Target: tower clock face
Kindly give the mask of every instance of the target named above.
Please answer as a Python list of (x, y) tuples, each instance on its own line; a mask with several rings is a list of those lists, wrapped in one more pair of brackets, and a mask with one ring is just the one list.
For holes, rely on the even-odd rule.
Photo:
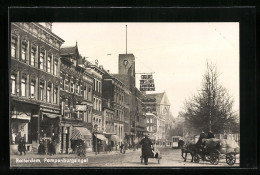
[(128, 64), (128, 60), (124, 60), (123, 62), (124, 66), (127, 66)]

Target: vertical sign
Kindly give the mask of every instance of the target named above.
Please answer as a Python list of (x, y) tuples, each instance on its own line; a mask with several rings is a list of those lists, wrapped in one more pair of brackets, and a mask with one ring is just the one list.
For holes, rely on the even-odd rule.
[(140, 91), (155, 91), (155, 89), (154, 80), (152, 74), (149, 74), (145, 75), (141, 75), (140, 86)]

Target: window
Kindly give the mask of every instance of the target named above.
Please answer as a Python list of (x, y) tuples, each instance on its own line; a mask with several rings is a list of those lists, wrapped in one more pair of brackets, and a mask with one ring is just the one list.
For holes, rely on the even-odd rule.
[(94, 90), (95, 92), (95, 88), (96, 84), (95, 86), (96, 82), (95, 84), (96, 80), (94, 80), (93, 83)]
[(11, 75), (11, 94), (16, 94), (16, 88), (15, 90), (16, 86), (16, 76), (15, 75)]
[(54, 75), (57, 75), (58, 63), (58, 61), (56, 59), (54, 62), (54, 71), (53, 69)]
[(64, 81), (65, 81), (64, 85), (65, 83), (65, 90), (68, 91), (69, 91), (69, 82), (66, 78)]
[(99, 101), (99, 111), (101, 111), (101, 101)]
[(21, 56), (22, 61), (26, 62), (24, 61), (26, 61), (26, 57), (27, 43), (26, 45), (23, 41), (22, 45)]
[(49, 102), (50, 104), (51, 100), (51, 85), (48, 85), (47, 90), (47, 102)]
[(94, 97), (94, 108), (96, 111), (96, 99)]
[(57, 104), (58, 98), (57, 100), (58, 96), (58, 87), (55, 87), (54, 90), (53, 103), (56, 104)]
[(47, 72), (50, 73), (51, 71), (50, 67), (51, 69), (51, 56), (49, 55), (47, 59)]
[(31, 98), (35, 98), (35, 82), (33, 81), (31, 81), (31, 85), (30, 90), (31, 94)]
[(12, 57), (16, 57), (17, 44), (17, 40), (14, 38), (12, 38), (11, 45), (11, 55)]
[(76, 84), (75, 91), (76, 94), (79, 94), (79, 84)]
[(44, 53), (42, 51), (40, 54), (40, 62), (39, 60), (40, 69), (43, 69), (44, 59)]
[(44, 83), (42, 82), (40, 83), (39, 96), (39, 100), (43, 101), (43, 97), (44, 87)]
[(23, 78), (21, 80), (21, 96), (25, 97), (26, 95), (26, 80), (27, 79)]
[(74, 82), (71, 82), (71, 92), (75, 93), (74, 92)]
[(153, 123), (153, 121), (151, 117), (150, 119), (150, 123)]
[(34, 66), (35, 64), (35, 62), (36, 50), (37, 49), (33, 48), (31, 50), (31, 56), (30, 65)]

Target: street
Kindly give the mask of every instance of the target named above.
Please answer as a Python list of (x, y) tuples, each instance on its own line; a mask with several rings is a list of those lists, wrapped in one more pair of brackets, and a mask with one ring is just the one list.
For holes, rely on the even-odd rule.
[[(52, 156), (46, 155), (32, 155), (34, 156), (29, 155), (23, 156), (15, 155), (11, 155), (11, 167), (159, 167), (193, 167), (214, 167), (219, 166), (223, 167), (224, 166), (230, 167), (232, 166), (227, 165), (225, 159), (220, 159), (219, 164), (217, 165), (213, 165), (208, 162), (204, 161), (200, 161), (200, 163), (192, 163), (190, 154), (187, 156), (187, 160), (188, 161), (184, 162), (181, 156), (181, 149), (174, 149), (167, 147), (169, 148), (159, 148), (162, 158), (160, 161), (160, 164), (158, 164), (158, 160), (150, 158), (149, 161), (149, 165), (144, 165), (140, 160), (141, 150), (131, 151), (133, 150), (127, 150), (126, 154), (122, 154), (118, 151), (113, 153), (102, 153), (98, 155), (91, 153), (91, 155), (87, 155), (86, 158), (80, 158), (78, 159), (82, 159), (81, 162), (71, 162), (67, 163), (61, 162), (54, 162), (55, 160), (62, 159), (66, 160), (75, 159), (75, 155), (56, 155)], [(33, 158), (35, 163), (16, 163), (18, 159), (29, 159)], [(239, 157), (237, 157), (236, 163), (232, 167), (239, 167)], [(38, 158), (38, 162), (36, 161)], [(85, 159), (85, 163), (83, 160)]]

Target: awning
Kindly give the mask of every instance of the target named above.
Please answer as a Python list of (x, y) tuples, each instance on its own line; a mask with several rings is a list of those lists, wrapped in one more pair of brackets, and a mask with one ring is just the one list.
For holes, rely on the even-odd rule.
[(72, 140), (83, 139), (91, 139), (92, 134), (91, 133), (87, 128), (83, 127), (73, 127), (71, 138)]
[(24, 114), (18, 115), (12, 115), (11, 118), (15, 118), (25, 120), (31, 120), (31, 116), (29, 116), (23, 113)]
[(120, 138), (116, 135), (112, 135), (111, 138), (112, 141), (116, 141), (119, 142), (120, 140)]
[(96, 137), (101, 140), (106, 141), (107, 141), (107, 139), (104, 135), (100, 134), (95, 134)]
[(57, 114), (43, 113), (43, 115), (48, 117), (51, 118), (56, 118), (61, 116)]

